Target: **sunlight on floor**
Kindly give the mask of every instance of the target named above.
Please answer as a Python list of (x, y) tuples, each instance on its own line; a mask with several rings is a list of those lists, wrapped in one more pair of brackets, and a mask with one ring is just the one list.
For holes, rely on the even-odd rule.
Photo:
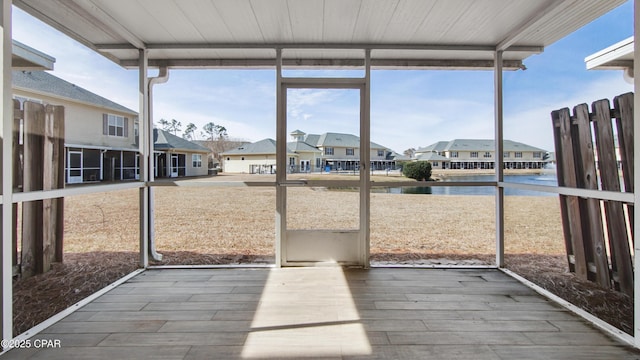
[[(365, 330), (362, 324), (348, 285), (341, 267), (336, 267), (272, 269), (268, 278), (242, 352), (242, 358), (289, 357), (293, 358), (308, 357), (352, 355), (367, 355), (373, 353)], [(295, 276), (291, 276), (291, 272), (295, 272)]]

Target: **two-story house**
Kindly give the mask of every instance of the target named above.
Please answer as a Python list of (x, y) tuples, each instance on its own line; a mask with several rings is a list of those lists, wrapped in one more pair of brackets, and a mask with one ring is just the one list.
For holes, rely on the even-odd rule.
[[(423, 160), (431, 162), (434, 168), (447, 169), (493, 169), (495, 162), (495, 144), (494, 140), (473, 139), (455, 139), (450, 141), (440, 141), (425, 147), (417, 149), (415, 156), (416, 160)], [(504, 140), (503, 145), (503, 151), (504, 167), (508, 169), (538, 169), (543, 168), (548, 161), (545, 157), (547, 151), (533, 146), (522, 143), (509, 140)]]
[[(351, 134), (337, 133), (307, 134), (299, 130), (295, 130), (290, 134), (293, 141), (287, 143), (288, 153), (288, 164), (287, 172), (353, 171), (358, 170), (360, 163), (360, 137)], [(256, 173), (273, 173), (275, 168), (275, 140), (265, 139), (254, 143), (245, 145), (223, 153), (223, 168), (225, 172)], [(381, 170), (395, 167), (395, 158), (391, 156), (393, 152), (384, 146), (371, 142), (370, 149), (371, 168), (375, 170)]]
[[(41, 70), (14, 70), (12, 74), (13, 97), (22, 103), (26, 101), (65, 106), (65, 182), (69, 184), (104, 181), (134, 180), (139, 178), (138, 113), (112, 101)], [(195, 176), (207, 174), (206, 158), (208, 149), (161, 130), (154, 130), (154, 152), (157, 177)], [(14, 42), (14, 48), (23, 51), (39, 53), (23, 44)]]

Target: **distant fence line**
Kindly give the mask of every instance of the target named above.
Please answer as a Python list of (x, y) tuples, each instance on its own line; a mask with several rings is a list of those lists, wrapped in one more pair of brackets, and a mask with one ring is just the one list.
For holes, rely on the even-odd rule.
[[(633, 93), (627, 93), (613, 98), (614, 107), (610, 108), (610, 101), (605, 99), (592, 102), (591, 113), (587, 104), (574, 106), (572, 115), (568, 107), (551, 112), (556, 152), (558, 186), (619, 192), (633, 192)], [(580, 278), (590, 280), (608, 288), (612, 287), (633, 296), (633, 264), (632, 260), (633, 234), (633, 205), (615, 201), (602, 201), (597, 199), (560, 195), (560, 203), (565, 243), (570, 270)], [(620, 171), (625, 186), (622, 190)]]

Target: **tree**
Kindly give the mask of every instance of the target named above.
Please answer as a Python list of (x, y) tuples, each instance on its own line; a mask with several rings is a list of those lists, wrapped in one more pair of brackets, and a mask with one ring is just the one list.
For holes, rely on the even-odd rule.
[(191, 123), (188, 123), (186, 127), (183, 134), (183, 138), (189, 140), (195, 140), (195, 131), (197, 130), (197, 126), (195, 124)]
[(430, 180), (432, 167), (430, 163), (426, 161), (417, 161), (413, 162), (409, 162), (404, 165), (403, 170), (403, 175), (408, 178), (414, 179), (420, 181), (424, 180), (426, 181)]
[(416, 150), (415, 148), (409, 148), (403, 152), (404, 155), (409, 157), (412, 158), (415, 156)]
[(203, 128), (203, 136), (205, 136), (207, 140), (213, 141), (217, 139), (217, 140), (221, 140), (225, 139), (228, 135), (227, 134), (227, 130), (224, 126), (218, 125), (212, 122), (208, 122), (210, 123), (205, 124)]
[(162, 118), (162, 119), (159, 120), (159, 124), (162, 128), (164, 130), (168, 130), (168, 129), (170, 125), (169, 121), (166, 120)]
[(181, 126), (182, 126), (181, 122), (177, 121), (176, 119), (172, 119), (170, 125), (169, 123), (168, 129), (164, 129), (171, 132), (172, 131), (174, 135), (177, 135), (177, 131), (181, 131)]

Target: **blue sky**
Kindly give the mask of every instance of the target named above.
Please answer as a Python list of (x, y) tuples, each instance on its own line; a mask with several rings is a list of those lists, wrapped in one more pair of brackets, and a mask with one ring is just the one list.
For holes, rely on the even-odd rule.
[[(504, 80), (505, 98), (505, 138), (527, 143), (553, 152), (550, 111), (615, 96), (634, 89), (624, 81), (620, 71), (586, 71), (584, 57), (633, 35), (633, 0), (629, 2), (545, 49), (544, 53), (525, 59), (526, 71), (505, 72)], [(422, 147), (438, 141), (459, 138), (493, 138), (493, 73), (489, 71), (389, 71), (372, 71), (371, 118), (371, 139), (400, 153), (408, 148)], [(154, 119), (176, 119), (184, 125), (192, 122), (200, 128), (208, 121), (227, 127), (230, 137), (256, 141), (269, 137), (275, 139), (275, 70), (171, 70), (169, 82), (154, 87)], [(15, 39), (57, 58), (53, 74), (132, 109), (138, 110), (138, 71), (124, 69), (19, 10), (14, 8), (13, 35)], [(299, 129), (308, 133), (343, 132), (358, 134), (358, 105), (356, 92), (340, 90), (289, 90), (288, 97), (289, 130)], [(341, 72), (326, 71), (323, 75), (335, 76)], [(300, 75), (291, 70), (288, 75)], [(346, 72), (350, 76), (359, 72)]]

